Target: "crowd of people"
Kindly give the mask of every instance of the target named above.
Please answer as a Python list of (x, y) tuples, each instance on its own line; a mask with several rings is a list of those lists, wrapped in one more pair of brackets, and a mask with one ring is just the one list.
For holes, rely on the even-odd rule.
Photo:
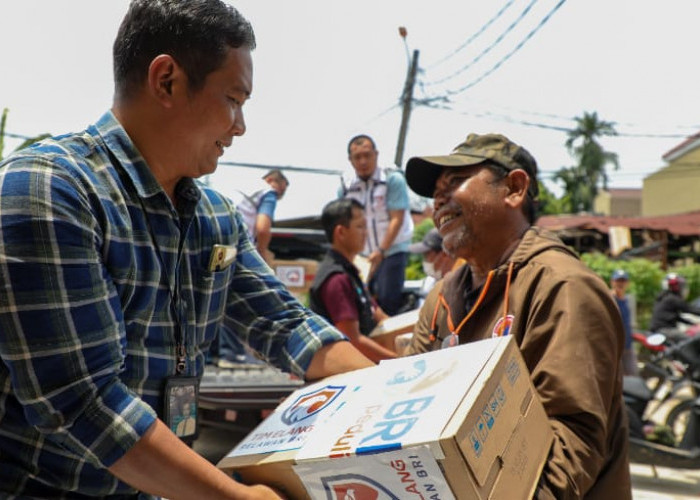
[[(613, 272), (610, 289), (555, 236), (535, 225), (538, 196), (538, 163), (525, 148), (500, 134), (470, 134), (448, 154), (410, 158), (404, 170), (379, 168), (377, 145), (368, 134), (351, 137), (346, 153), (356, 175), (339, 186), (337, 198), (324, 206), (320, 218), (330, 246), (311, 287), (308, 308), (295, 299), (271, 271), (270, 232), (277, 204), (290, 184), (279, 169), (266, 173), (258, 190), (235, 203), (194, 179), (214, 171), (224, 150), (247, 131), (242, 110), (252, 91), (252, 55), (256, 42), (251, 24), (234, 8), (218, 0), (133, 0), (116, 36), (113, 50), (115, 91), (112, 107), (83, 132), (48, 139), (8, 158), (0, 167), (0, 380), (0, 496), (23, 498), (281, 498), (267, 486), (240, 484), (195, 453), (190, 446), (196, 434), (196, 389), (210, 349), (226, 337), (250, 348), (263, 360), (309, 381), (370, 366), (380, 361), (509, 334), (516, 340), (555, 435), (537, 487), (535, 498), (631, 499), (626, 418), (621, 395), (623, 374), (636, 372), (631, 341), (635, 315), (626, 271)], [(409, 254), (420, 255), (426, 276), (418, 321), (405, 353), (374, 343), (368, 334), (382, 321), (398, 312)], [(414, 244), (408, 190), (434, 201), (433, 228)], [(366, 278), (353, 262), (360, 253), (370, 262)]]

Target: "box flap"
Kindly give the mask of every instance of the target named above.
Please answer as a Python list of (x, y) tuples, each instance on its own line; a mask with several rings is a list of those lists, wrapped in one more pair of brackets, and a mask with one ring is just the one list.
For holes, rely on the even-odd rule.
[(465, 458), (479, 485), (484, 486), (495, 479), (493, 469), (495, 463), (502, 463), (504, 453), (510, 440), (513, 430), (522, 419), (533, 398), (534, 390), (530, 381), (529, 374), (514, 340), (507, 345), (501, 357), (493, 357), (493, 363), (489, 366), (490, 376), (469, 410), (464, 403), (459, 413), (468, 412), (457, 434), (457, 439)]
[[(313, 429), (329, 418), (340, 408), (353, 398), (363, 386), (371, 381), (374, 368), (371, 367), (346, 374), (330, 377), (304, 387), (294, 392), (282, 403), (259, 425), (252, 431), (232, 450), (228, 453), (226, 458), (241, 456), (249, 456), (249, 460), (235, 461), (237, 464), (257, 461), (261, 454), (300, 449)], [(235, 462), (230, 460), (223, 463), (231, 464)]]
[[(489, 499), (498, 500), (504, 498), (516, 500), (528, 500), (533, 498), (538, 481), (552, 445), (554, 434), (548, 419), (536, 393), (528, 402), (521, 418), (513, 432), (502, 455), (503, 473), (492, 489)], [(524, 485), (532, 485), (528, 490)]]

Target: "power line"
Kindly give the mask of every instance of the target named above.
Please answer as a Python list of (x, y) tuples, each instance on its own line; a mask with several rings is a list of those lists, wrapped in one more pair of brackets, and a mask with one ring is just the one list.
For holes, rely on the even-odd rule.
[(522, 20), (532, 8), (538, 0), (531, 0), (529, 4), (525, 7), (518, 17), (488, 46), (468, 63), (457, 71), (441, 79), (431, 82), (424, 82), (423, 85), (428, 86), (436, 85), (452, 79), (453, 78), (461, 74), (470, 68), (480, 60), (505, 38), (505, 36), (513, 30)]
[(32, 139), (33, 137), (16, 134), (8, 132), (4, 132), (4, 135), (7, 137), (19, 139), (26, 140)]
[(529, 32), (515, 47), (515, 48), (498, 61), (493, 67), (468, 84), (456, 90), (445, 92), (449, 96), (459, 94), (479, 83), (498, 69), (509, 59), (523, 47), (525, 43), (531, 39), (546, 23), (552, 16), (567, 0), (560, 0), (547, 14), (534, 29)]
[(508, 0), (506, 4), (497, 12), (497, 14), (488, 21), (476, 32), (472, 35), (462, 44), (442, 58), (429, 66), (425, 69), (431, 69), (454, 56), (465, 48), (479, 36), (504, 14), (507, 9), (513, 4), (515, 0)]
[(344, 172), (340, 170), (322, 169), (317, 168), (283, 165), (276, 165), (225, 161), (219, 161), (217, 165), (224, 166), (232, 166), (268, 170), (277, 169), (291, 171), (329, 175), (334, 175), (339, 176)]
[[(498, 114), (488, 111), (479, 112), (454, 110), (453, 108), (445, 107), (444, 109), (455, 111), (463, 115), (472, 116), (479, 118), (487, 118), (503, 122), (544, 129), (567, 133), (574, 129), (574, 124), (570, 127), (555, 125), (533, 121), (514, 118), (508, 115)], [(613, 138), (617, 137), (630, 138), (650, 138), (667, 139), (669, 138), (682, 139), (688, 138), (688, 134), (658, 133), (635, 133), (622, 131), (618, 131), (615, 135), (608, 137)], [(561, 119), (565, 119), (574, 122), (573, 118), (565, 118), (561, 117)]]

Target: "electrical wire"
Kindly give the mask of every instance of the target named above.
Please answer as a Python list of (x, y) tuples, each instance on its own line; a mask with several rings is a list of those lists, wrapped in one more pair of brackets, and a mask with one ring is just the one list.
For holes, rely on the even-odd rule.
[(468, 63), (464, 66), (446, 77), (430, 82), (424, 82), (424, 86), (430, 86), (437, 85), (452, 79), (461, 74), (469, 69), (486, 55), (502, 41), (508, 33), (510, 33), (522, 20), (537, 2), (539, 0), (531, 0), (529, 4), (525, 7), (518, 17), (488, 46)]
[(24, 140), (28, 140), (32, 138), (33, 137), (21, 135), (8, 132), (4, 132), (4, 136), (12, 138), (20, 139)]
[(278, 169), (285, 171), (291, 171), (307, 173), (311, 173), (337, 176), (342, 175), (343, 171), (341, 170), (322, 169), (310, 167), (304, 167), (284, 165), (275, 165), (251, 163), (223, 161), (218, 161), (218, 166), (232, 166), (267, 170)]
[(504, 6), (497, 12), (495, 16), (485, 23), (478, 31), (473, 34), (462, 44), (442, 58), (428, 66), (425, 70), (429, 70), (446, 61), (461, 51), (469, 45), (505, 13), (509, 7), (513, 4), (515, 0), (508, 0)]
[(509, 59), (523, 47), (548, 21), (553, 15), (567, 0), (560, 0), (546, 15), (535, 28), (528, 33), (513, 49), (502, 58), (490, 69), (468, 84), (456, 90), (445, 92), (449, 96), (456, 95), (465, 91), (479, 83), (498, 69)]

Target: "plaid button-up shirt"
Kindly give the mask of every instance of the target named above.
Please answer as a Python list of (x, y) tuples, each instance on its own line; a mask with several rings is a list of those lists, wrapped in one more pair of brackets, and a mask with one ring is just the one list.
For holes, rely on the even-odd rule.
[[(345, 337), (299, 304), (278, 281), (251, 245), (241, 218), (227, 198), (186, 178), (177, 186), (177, 211), (116, 119), (110, 112), (84, 132), (51, 139), (15, 154), (0, 166), (0, 447), (0, 492), (38, 497), (75, 498), (131, 493), (135, 490), (118, 481), (106, 469), (132, 447), (160, 413), (164, 379), (176, 373), (176, 330), (180, 327), (186, 352), (186, 375), (202, 375), (206, 351), (221, 328), (235, 332), (271, 362), (301, 376), (319, 347)], [(222, 270), (209, 271), (213, 245), (235, 247), (237, 254), (234, 263)]]

